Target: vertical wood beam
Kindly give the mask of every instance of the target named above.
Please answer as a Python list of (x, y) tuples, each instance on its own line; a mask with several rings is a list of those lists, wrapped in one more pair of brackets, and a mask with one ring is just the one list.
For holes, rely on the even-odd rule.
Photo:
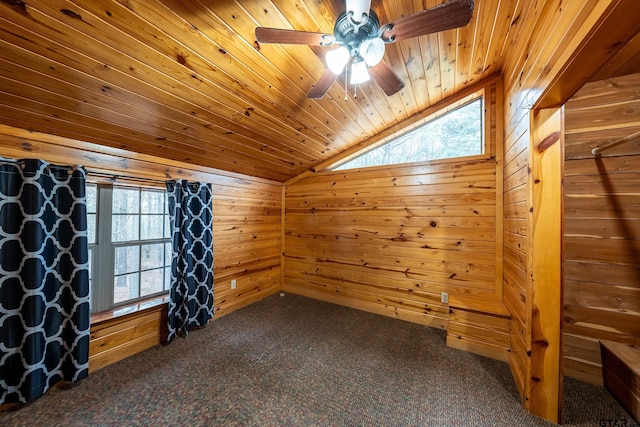
[(281, 228), (280, 233), (280, 285), (279, 290), (283, 291), (285, 287), (285, 243), (286, 209), (286, 199), (287, 185), (283, 184), (281, 192), (281, 217), (280, 224)]
[(562, 306), (563, 214), (563, 189), (562, 191), (564, 152), (564, 107), (535, 110), (531, 113), (531, 142), (529, 158), (529, 203), (528, 226), (529, 232), (528, 245), (529, 281), (532, 298), (531, 339), (531, 366), (529, 404), (530, 412), (556, 423), (560, 422), (562, 403)]
[(503, 276), (504, 268), (504, 148), (504, 87), (502, 77), (495, 84), (496, 101), (495, 104), (495, 153), (491, 153), (496, 157), (496, 263), (496, 271), (495, 294), (496, 300), (503, 301), (504, 285), (504, 280)]

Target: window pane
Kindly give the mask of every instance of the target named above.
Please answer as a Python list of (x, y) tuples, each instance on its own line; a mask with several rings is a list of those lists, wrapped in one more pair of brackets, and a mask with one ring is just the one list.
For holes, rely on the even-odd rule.
[(141, 218), (141, 230), (140, 239), (142, 240), (159, 239), (163, 238), (164, 215), (142, 215)]
[(90, 246), (88, 249), (88, 264), (89, 282), (91, 286), (92, 277), (93, 275), (92, 262), (93, 250)]
[(164, 238), (170, 238), (171, 234), (170, 223), (170, 216), (171, 215), (167, 214), (163, 217), (165, 218), (164, 222)]
[(146, 271), (141, 272), (141, 296), (151, 295), (163, 291), (163, 269), (163, 268)]
[(114, 270), (115, 274), (122, 274), (135, 272), (139, 270), (140, 263), (139, 258), (139, 246), (129, 246), (127, 247), (119, 247), (115, 248)]
[[(95, 273), (90, 276), (95, 311), (106, 309), (115, 305), (122, 305), (146, 296), (155, 295), (166, 290), (169, 278), (165, 277), (166, 263), (170, 263), (170, 245), (167, 227), (168, 215), (166, 191), (157, 189), (95, 185), (87, 190), (89, 236), (92, 253), (97, 258), (92, 260)], [(104, 244), (105, 259), (111, 260), (108, 265), (101, 265), (104, 261), (97, 256), (99, 244)], [(102, 286), (112, 287), (113, 291), (99, 290)], [(101, 200), (111, 200), (106, 207), (101, 204)], [(113, 299), (103, 300), (113, 292)], [(106, 218), (101, 222), (102, 216), (98, 217), (97, 211)], [(101, 283), (102, 277), (107, 282)], [(101, 237), (105, 231), (105, 239)]]
[(141, 213), (150, 213), (163, 214), (165, 211), (165, 193), (161, 191), (143, 190), (141, 194)]
[(363, 167), (426, 161), (483, 154), (482, 125), (482, 99), (478, 98), (435, 119), (393, 140), (333, 169), (340, 170)]
[(129, 188), (113, 187), (113, 196), (112, 211), (114, 214), (121, 213), (140, 213), (139, 200), (139, 189), (131, 189)]
[(97, 213), (97, 185), (87, 184), (86, 189), (86, 193), (87, 213)]
[(164, 270), (164, 290), (168, 290), (167, 291), (170, 289), (171, 279), (171, 267), (165, 267)]
[(171, 242), (167, 242), (166, 244), (165, 242), (165, 265), (170, 267), (171, 266), (172, 256), (173, 258), (172, 247)]
[(139, 240), (139, 215), (114, 215), (112, 218), (112, 242), (118, 242)]
[(145, 270), (150, 269), (164, 267), (164, 243), (148, 245), (143, 245), (141, 248), (141, 270)]
[(116, 276), (114, 282), (114, 303), (119, 303), (131, 299), (139, 297), (139, 275), (140, 274), (136, 273), (129, 274), (120, 276)]
[(94, 213), (88, 213), (87, 216), (87, 228), (88, 244), (95, 244), (96, 242), (96, 214)]
[(87, 217), (88, 244), (96, 244), (96, 228), (97, 196), (97, 185), (87, 184), (86, 189)]

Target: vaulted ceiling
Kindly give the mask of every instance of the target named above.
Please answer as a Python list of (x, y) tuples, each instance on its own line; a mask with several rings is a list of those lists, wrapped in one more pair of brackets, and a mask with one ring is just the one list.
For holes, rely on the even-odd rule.
[[(256, 40), (254, 29), (259, 26), (332, 33), (335, 20), (345, 7), (342, 0), (293, 1), (289, 0), (54, 0), (40, 1), (0, 0), (0, 123), (185, 162), (280, 181), (284, 181), (394, 125), (408, 121), (413, 115), (474, 83), (499, 72), (506, 51), (510, 45), (510, 30), (518, 23), (522, 0), (477, 0), (470, 25), (386, 45), (385, 60), (406, 85), (400, 92), (388, 97), (373, 80), (353, 88), (350, 84), (345, 97), (345, 82), (339, 77), (322, 99), (313, 100), (306, 97), (325, 70), (324, 57), (327, 48), (302, 45), (259, 44)], [(443, 3), (439, 0), (372, 0), (372, 7), (383, 24)]]

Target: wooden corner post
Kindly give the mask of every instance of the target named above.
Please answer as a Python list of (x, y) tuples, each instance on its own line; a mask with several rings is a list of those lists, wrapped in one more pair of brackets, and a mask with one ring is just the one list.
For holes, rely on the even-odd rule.
[(562, 305), (563, 213), (563, 190), (564, 138), (563, 107), (534, 110), (531, 112), (530, 177), (529, 181), (528, 252), (529, 281), (532, 299), (531, 304), (531, 329), (529, 409), (531, 413), (556, 423), (560, 422), (562, 403)]

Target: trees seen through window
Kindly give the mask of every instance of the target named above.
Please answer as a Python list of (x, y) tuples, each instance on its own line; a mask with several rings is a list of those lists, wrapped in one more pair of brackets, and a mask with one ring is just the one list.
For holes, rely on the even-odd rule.
[(397, 138), (362, 155), (340, 165), (332, 170), (341, 170), (366, 167), (427, 161), (483, 154), (483, 128), (482, 124), (483, 106), (482, 98), (477, 98), (423, 125), (404, 134)]

